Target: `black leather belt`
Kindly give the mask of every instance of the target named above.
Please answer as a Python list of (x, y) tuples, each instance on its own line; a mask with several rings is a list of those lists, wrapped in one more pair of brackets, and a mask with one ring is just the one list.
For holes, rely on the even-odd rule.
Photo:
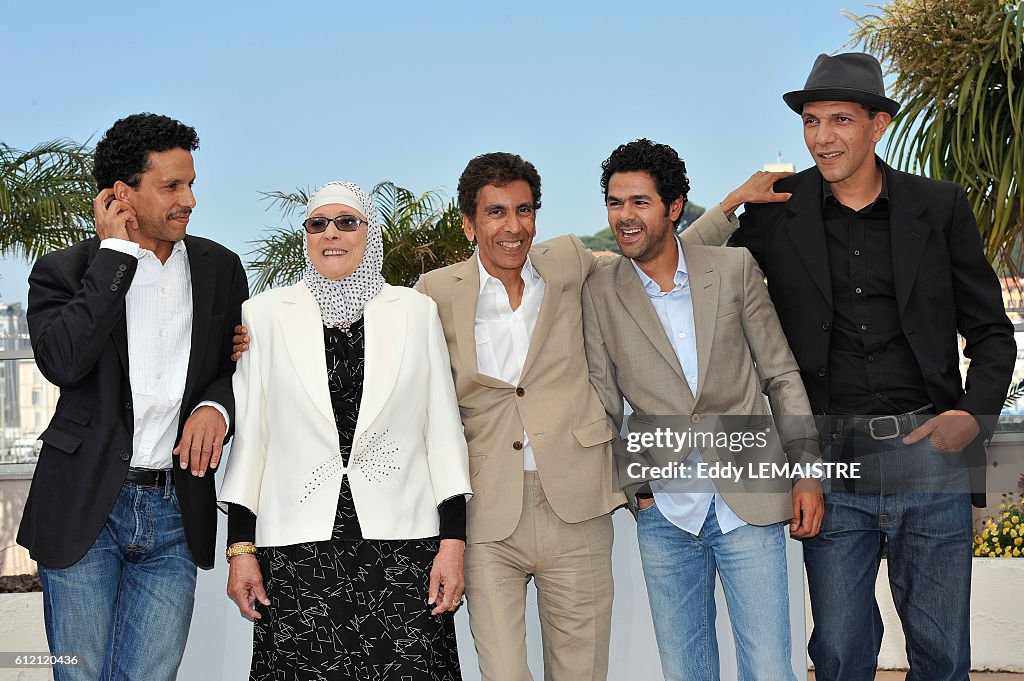
[(905, 436), (926, 422), (936, 414), (933, 405), (930, 404), (914, 411), (896, 415), (887, 415), (870, 417), (866, 416), (846, 416), (836, 417), (836, 433), (842, 433), (852, 431), (865, 434), (877, 441), (887, 440)]
[(124, 482), (143, 487), (163, 487), (167, 482), (169, 478), (173, 482), (172, 470), (160, 470), (136, 468), (129, 468)]

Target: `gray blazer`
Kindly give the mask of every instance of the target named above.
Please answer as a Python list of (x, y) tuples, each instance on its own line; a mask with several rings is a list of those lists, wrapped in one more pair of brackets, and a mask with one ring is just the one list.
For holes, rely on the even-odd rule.
[[(667, 452), (650, 449), (631, 454), (619, 434), (623, 419), (623, 396), (635, 411), (629, 422), (631, 432), (672, 424), (673, 430), (714, 431), (745, 429), (770, 433), (767, 446), (737, 453), (721, 447), (701, 446), (701, 454), (708, 464), (731, 462), (748, 470), (749, 463), (811, 463), (819, 458), (817, 435), (799, 370), (785, 338), (761, 272), (748, 251), (695, 244), (695, 235), (688, 235), (682, 240), (692, 294), (699, 372), (697, 394), (692, 395), (671, 343), (631, 262), (625, 258), (592, 274), (583, 288), (583, 311), (587, 357), (591, 378), (616, 433), (613, 443), (621, 483), (632, 504), (637, 487), (653, 478), (624, 478), (626, 462), (666, 462)], [(766, 525), (790, 519), (792, 511), (790, 479), (752, 479), (746, 476), (737, 481), (715, 480), (717, 487), (736, 514), (750, 524)], [(779, 428), (770, 426), (767, 394)], [(690, 449), (683, 449), (674, 459), (685, 459)]]

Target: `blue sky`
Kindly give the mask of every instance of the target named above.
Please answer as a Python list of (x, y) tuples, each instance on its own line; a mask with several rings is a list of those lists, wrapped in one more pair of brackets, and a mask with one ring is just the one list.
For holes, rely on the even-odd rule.
[[(853, 24), (840, 11), (871, 12), (864, 3), (828, 0), (806, 3), (648, 1), (639, 3), (575, 2), (460, 3), (442, 0), (433, 2), (319, 3), (204, 2), (152, 3), (11, 2), (0, 5), (0, 59), (5, 85), (0, 107), (0, 140), (22, 149), (56, 137), (95, 141), (116, 119), (142, 110), (166, 114), (196, 127), (202, 143), (196, 155), (198, 205), (188, 230), (217, 240), (244, 254), (263, 228), (284, 223), (260, 198), (258, 191), (312, 186), (344, 178), (368, 188), (385, 178), (418, 192), (434, 188), (453, 196), (461, 169), (472, 156), (497, 149), (519, 153), (536, 165), (543, 179), (543, 206), (538, 219), (539, 239), (569, 232), (589, 234), (607, 226), (598, 183), (600, 163), (617, 144), (643, 136), (675, 146), (687, 162), (692, 202), (709, 206), (779, 152), (800, 169), (810, 165), (797, 118), (782, 102), (781, 93), (801, 87), (817, 54), (841, 49)], [(0, 259), (0, 299), (12, 302), (25, 299), (27, 263)]]

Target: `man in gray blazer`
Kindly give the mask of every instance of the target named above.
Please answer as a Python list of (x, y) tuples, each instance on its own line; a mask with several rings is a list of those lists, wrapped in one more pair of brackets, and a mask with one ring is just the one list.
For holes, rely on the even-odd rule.
[[(633, 409), (627, 442), (616, 436), (613, 443), (631, 505), (636, 499), (639, 543), (665, 678), (670, 680), (718, 678), (714, 591), (716, 570), (722, 578), (736, 639), (741, 679), (792, 679), (783, 521), (791, 519), (790, 534), (797, 539), (817, 534), (824, 504), (818, 480), (802, 479), (791, 486), (789, 475), (754, 479), (764, 465), (811, 464), (817, 460), (818, 444), (807, 396), (758, 267), (748, 252), (693, 244), (714, 242), (718, 237), (678, 239), (675, 233), (689, 189), (684, 163), (670, 147), (641, 139), (618, 147), (602, 166), (609, 225), (625, 258), (590, 275), (583, 289), (585, 346), (592, 381), (618, 434), (623, 420), (623, 396)], [(644, 432), (656, 426), (670, 426), (678, 435), (709, 434), (699, 446), (675, 445), (676, 460), (669, 460), (664, 449), (642, 447)], [(765, 439), (740, 454), (719, 439), (740, 435)], [(729, 481), (710, 477), (726, 463), (742, 471)], [(763, 392), (767, 394), (781, 430), (781, 441), (775, 438)], [(657, 470), (672, 470), (675, 477), (653, 481)], [(642, 449), (648, 466), (632, 454)]]

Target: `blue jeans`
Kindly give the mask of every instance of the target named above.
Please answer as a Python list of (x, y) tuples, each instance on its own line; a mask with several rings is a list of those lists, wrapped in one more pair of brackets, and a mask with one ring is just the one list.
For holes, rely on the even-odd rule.
[(825, 514), (819, 535), (803, 542), (814, 627), (808, 649), (820, 681), (868, 681), (874, 678), (883, 627), (874, 592), (883, 546), (888, 543), (888, 573), (894, 601), (906, 638), (909, 664), (908, 681), (967, 681), (970, 664), (969, 611), (972, 551), (972, 518), (968, 473), (963, 455), (940, 452), (926, 440), (907, 446), (896, 440), (876, 441), (858, 435), (824, 448), (824, 459), (860, 462), (861, 475), (852, 488), (839, 491), (838, 480), (826, 494)]
[(181, 660), (192, 616), (197, 568), (186, 543), (179, 507), (173, 486), (154, 488), (124, 484), (96, 541), (80, 561), (62, 570), (38, 566), (43, 589), (45, 626), (50, 649), (54, 655), (77, 655), (78, 665), (54, 667), (54, 681), (174, 681)]
[(638, 512), (638, 536), (644, 572), (665, 681), (716, 681), (719, 677), (719, 657), (715, 623), (715, 573), (721, 576), (736, 644), (739, 678), (749, 681), (774, 680), (795, 681), (790, 661), (791, 645), (784, 530), (781, 523), (764, 527), (747, 525), (722, 535), (713, 502), (700, 534), (695, 536), (675, 526), (662, 515), (656, 504)]

